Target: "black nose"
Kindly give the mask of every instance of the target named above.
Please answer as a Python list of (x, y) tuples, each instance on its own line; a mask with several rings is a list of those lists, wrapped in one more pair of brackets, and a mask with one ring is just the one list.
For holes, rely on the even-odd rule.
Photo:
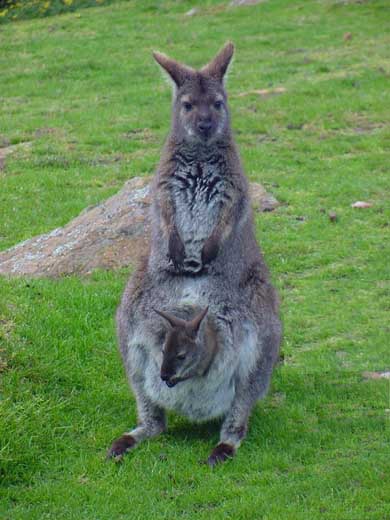
[(164, 381), (169, 388), (170, 388), (174, 387), (177, 383), (176, 381), (172, 381), (171, 378), (172, 376), (168, 374), (164, 373), (163, 372), (160, 376), (162, 380), (163, 381)]
[(198, 129), (203, 133), (205, 133), (209, 132), (212, 126), (212, 122), (207, 120), (203, 120), (205, 121), (200, 121), (198, 124)]

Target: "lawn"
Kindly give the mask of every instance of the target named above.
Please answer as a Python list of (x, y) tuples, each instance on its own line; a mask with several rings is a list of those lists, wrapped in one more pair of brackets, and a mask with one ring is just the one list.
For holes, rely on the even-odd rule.
[[(0, 518), (6, 520), (78, 519), (83, 520), (139, 519), (328, 520), (390, 520), (390, 379), (370, 377), (372, 372), (390, 371), (390, 203), (390, 61), (390, 4), (385, 0), (269, 0), (254, 6), (228, 7), (228, 1), (138, 1), (112, 3), (70, 13), (0, 24), (0, 147), (22, 143), (0, 169), (0, 250), (66, 223), (87, 207), (117, 192), (128, 178), (153, 173), (169, 124), (170, 92), (150, 54), (155, 48), (198, 67), (206, 63), (228, 38), (236, 43), (236, 58), (228, 80), (233, 126), (248, 179), (262, 182), (282, 204), (276, 211), (256, 214), (257, 235), (281, 298), (284, 329), (283, 360), (275, 372), (269, 397), (257, 405), (251, 419), (249, 434), (234, 460), (212, 470), (202, 463), (218, 439), (218, 422), (194, 425), (172, 414), (168, 433), (141, 445), (120, 464), (105, 461), (106, 451), (113, 439), (136, 424), (136, 407), (127, 385), (116, 346), (114, 312), (131, 269), (55, 279), (0, 279)], [(350, 206), (361, 199), (372, 206), (361, 210)], [(192, 17), (185, 14), (195, 5), (198, 10)], [(269, 94), (250, 93), (265, 88)]]

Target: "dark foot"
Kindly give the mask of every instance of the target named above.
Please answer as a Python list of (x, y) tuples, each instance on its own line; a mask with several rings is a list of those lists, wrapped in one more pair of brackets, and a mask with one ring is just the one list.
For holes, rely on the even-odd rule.
[(228, 444), (224, 443), (219, 443), (213, 450), (210, 455), (207, 461), (208, 465), (212, 467), (229, 459), (233, 458), (235, 451), (234, 447)]
[(128, 434), (125, 434), (113, 442), (107, 454), (107, 459), (113, 458), (117, 461), (119, 461), (123, 458), (124, 454), (134, 447), (136, 443), (134, 437)]

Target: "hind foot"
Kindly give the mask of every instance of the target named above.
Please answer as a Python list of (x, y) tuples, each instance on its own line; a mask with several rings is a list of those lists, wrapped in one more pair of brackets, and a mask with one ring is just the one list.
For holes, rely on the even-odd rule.
[(136, 443), (135, 439), (132, 435), (128, 434), (124, 434), (113, 442), (107, 454), (107, 460), (112, 458), (117, 462), (121, 461), (124, 455), (134, 447)]
[(235, 448), (229, 444), (221, 442), (213, 449), (207, 461), (208, 465), (212, 467), (234, 457), (235, 453)]

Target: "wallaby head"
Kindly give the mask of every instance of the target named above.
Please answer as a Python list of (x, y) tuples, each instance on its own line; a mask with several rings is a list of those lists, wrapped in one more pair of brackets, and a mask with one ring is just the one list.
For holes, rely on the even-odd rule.
[(159, 52), (154, 52), (153, 56), (158, 63), (168, 74), (174, 85), (174, 90), (172, 124), (172, 133), (176, 140), (180, 142), (209, 144), (214, 141), (222, 139), (230, 133), (230, 120), (226, 92), (224, 86), (224, 78), (233, 55), (234, 49), (233, 43), (228, 42), (220, 51), (211, 62), (198, 71), (178, 62)]
[(162, 352), (163, 356), (160, 375), (162, 380), (165, 381), (168, 387), (173, 387), (179, 382), (201, 374), (199, 372), (202, 361), (204, 352), (203, 346), (198, 337), (199, 328), (201, 323), (208, 311), (208, 306), (202, 312), (189, 321), (184, 320), (162, 311), (155, 309), (158, 314), (164, 318), (168, 331), (165, 340)]

